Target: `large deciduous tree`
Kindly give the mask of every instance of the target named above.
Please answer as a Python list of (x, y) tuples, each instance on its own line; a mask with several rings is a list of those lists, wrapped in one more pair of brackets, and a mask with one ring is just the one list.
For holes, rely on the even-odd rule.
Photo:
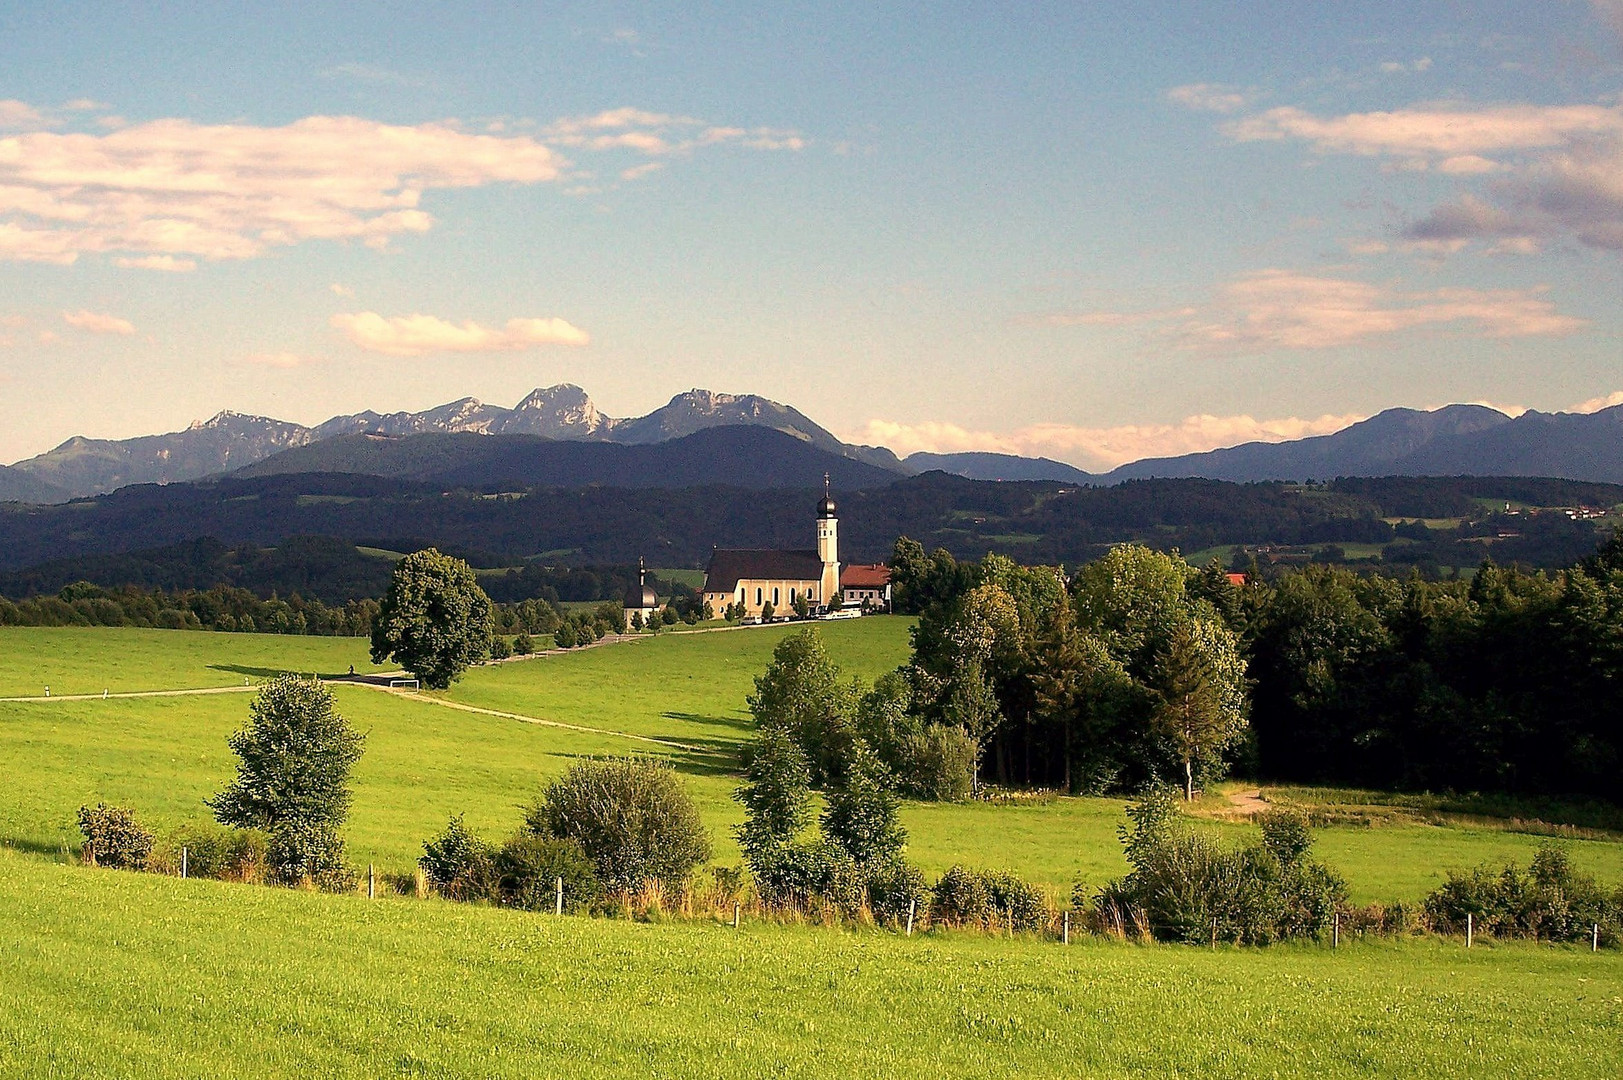
[(444, 689), (470, 665), (489, 657), (493, 628), (492, 605), (469, 564), (430, 548), (406, 556), (396, 565), (390, 584), (372, 628), (371, 653), (374, 664), (392, 658), (431, 689)]

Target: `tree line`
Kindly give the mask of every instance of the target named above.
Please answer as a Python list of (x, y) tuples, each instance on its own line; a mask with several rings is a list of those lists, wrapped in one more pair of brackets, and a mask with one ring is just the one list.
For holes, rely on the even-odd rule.
[(961, 733), (973, 743), (976, 772), (1001, 784), (1055, 787), (1075, 792), (1130, 791), (1164, 781), (1191, 790), (1235, 768), (1256, 778), (1425, 790), (1460, 790), (1615, 799), (1623, 749), (1623, 711), (1616, 706), (1623, 662), (1623, 537), (1615, 537), (1578, 566), (1554, 574), (1484, 563), (1467, 581), (1391, 580), (1318, 564), (1265, 580), (1254, 571), (1238, 584), (1217, 564), (1196, 571), (1175, 555), (1123, 544), (1068, 576), (1058, 567), (1024, 567), (996, 554), (971, 564), (903, 537), (892, 555), (896, 609), (917, 615), (911, 662), (901, 671), (910, 722)]

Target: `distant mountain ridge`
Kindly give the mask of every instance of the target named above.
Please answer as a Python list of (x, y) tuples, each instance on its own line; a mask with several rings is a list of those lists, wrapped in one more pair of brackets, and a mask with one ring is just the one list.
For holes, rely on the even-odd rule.
[(722, 486), (759, 490), (816, 488), (826, 473), (838, 489), (852, 491), (886, 486), (904, 478), (901, 474), (825, 450), (787, 433), (764, 426), (726, 425), (656, 442), (629, 444), (549, 438), (525, 434), (481, 435), (466, 431), (394, 437), (366, 434), (343, 435), (285, 451), (235, 472), (234, 478), (256, 478), (281, 475), (339, 474), (378, 477), (491, 493), (546, 488), (690, 488)]
[[(1623, 405), (1590, 414), (1528, 412), (1515, 418), (1481, 405), (1450, 405), (1433, 411), (1393, 408), (1332, 434), (1276, 443), (1256, 442), (1202, 453), (1138, 460), (1099, 476), (1051, 459), (991, 453), (912, 454), (904, 462), (887, 448), (846, 444), (795, 408), (755, 395), (733, 395), (698, 389), (675, 395), (666, 405), (643, 417), (615, 418), (601, 412), (580, 386), (564, 384), (534, 390), (511, 409), (466, 398), (420, 412), (366, 413), (338, 416), (313, 427), (227, 411), (179, 432), (121, 440), (69, 439), (53, 450), (0, 470), (0, 501), (48, 503), (110, 492), (131, 484), (189, 481), (226, 474), (286, 453), (348, 437), (523, 436), (559, 443), (653, 446), (715, 428), (772, 429), (814, 450), (901, 476), (937, 470), (972, 479), (1108, 485), (1141, 478), (1200, 478), (1241, 482), (1381, 476), (1543, 476), (1584, 481), (1623, 482)], [(560, 485), (569, 482), (559, 463), (571, 461), (584, 470), (580, 484), (619, 482), (592, 472), (598, 459), (555, 451), (526, 450), (524, 460)], [(460, 452), (479, 458), (482, 477), (497, 475), (496, 446)], [(276, 468), (328, 460), (321, 453), (288, 457)], [(392, 469), (418, 451), (391, 450), (386, 457)], [(352, 463), (363, 460), (352, 447), (343, 451)], [(430, 457), (444, 450), (437, 444), (420, 450)]]
[(1431, 411), (1392, 408), (1333, 434), (1280, 443), (1257, 443), (1170, 458), (1147, 459), (1122, 466), (1100, 478), (1105, 484), (1143, 478), (1201, 478), (1243, 482), (1385, 476), (1534, 476), (1607, 483), (1623, 483), (1623, 405), (1588, 414), (1528, 412), (1514, 418), (1482, 405), (1452, 405)]
[(511, 409), (465, 398), (421, 412), (361, 413), (334, 417), (314, 427), (226, 411), (179, 432), (121, 440), (69, 439), (51, 451), (15, 464), (0, 475), (0, 500), (49, 502), (106, 493), (131, 484), (180, 482), (231, 472), (289, 450), (345, 436), (367, 434), (397, 436), (432, 434), (527, 435), (562, 441), (596, 441), (637, 445), (663, 442), (713, 427), (742, 426), (772, 428), (825, 452), (900, 474), (907, 472), (893, 453), (882, 448), (847, 445), (797, 410), (757, 395), (733, 395), (698, 389), (674, 396), (666, 405), (642, 418), (615, 418), (604, 415), (579, 386), (564, 384), (536, 389)]

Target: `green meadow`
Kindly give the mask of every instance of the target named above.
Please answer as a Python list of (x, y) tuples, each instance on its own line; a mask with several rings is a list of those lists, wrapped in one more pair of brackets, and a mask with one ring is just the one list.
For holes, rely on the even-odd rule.
[[(357, 770), (355, 803), (347, 834), (352, 860), (397, 873), (410, 871), (425, 839), (456, 812), (495, 840), (509, 832), (540, 787), (580, 756), (638, 753), (670, 758), (684, 773), (712, 834), (717, 864), (739, 863), (731, 832), (742, 816), (734, 800), (738, 748), (751, 734), (745, 698), (787, 627), (662, 635), (638, 641), (474, 669), (445, 694), (396, 694), (341, 684), (335, 687), (341, 709), (368, 738)], [(0, 702), (0, 842), (36, 852), (58, 853), (77, 844), (76, 810), (102, 800), (130, 806), (159, 833), (209, 818), (203, 799), (223, 787), (235, 767), (225, 739), (246, 719), (247, 692), (206, 695), (77, 701)], [(98, 673), (120, 672), (117, 691), (236, 686), (281, 670), (364, 671), (366, 646), (360, 640), (108, 629), (0, 629), (0, 691), (14, 695), (52, 678), (53, 692), (86, 692)], [(1120, 799), (1057, 798), (1010, 804), (908, 804), (909, 856), (931, 874), (955, 864), (1014, 870), (1066, 897), (1077, 878), (1096, 886), (1125, 870), (1116, 835), (1123, 805)], [(1386, 824), (1334, 826), (1317, 831), (1317, 854), (1345, 874), (1356, 902), (1419, 900), (1451, 870), (1510, 858), (1525, 863), (1542, 838), (1489, 821), (1431, 823), (1397, 818)], [(871, 617), (823, 627), (831, 652), (849, 674), (870, 680), (906, 658), (908, 621)], [(1623, 879), (1623, 842), (1602, 838), (1569, 840), (1577, 865), (1608, 880)], [(1213, 821), (1207, 826), (1237, 839), (1251, 835), (1249, 825)]]
[[(129, 806), (159, 833), (209, 819), (204, 802), (235, 769), (225, 738), (245, 721), (248, 692), (0, 704), (0, 1076), (387, 1075), (414, 1076), (1125, 1076), (1130, 1075), (1617, 1076), (1623, 1064), (1623, 954), (1523, 944), (1478, 946), (1434, 939), (1232, 949), (1053, 941), (772, 924), (560, 918), (428, 900), (339, 896), (82, 868), (71, 861), (77, 807), (100, 800)], [(403, 874), (451, 813), (499, 839), (542, 785), (581, 756), (639, 753), (669, 758), (684, 774), (714, 839), (716, 864), (735, 865), (737, 751), (751, 733), (744, 699), (786, 627), (678, 634), (475, 669), (445, 694), (408, 694), (337, 684), (339, 707), (367, 737), (347, 834), (351, 861)], [(365, 671), (363, 641), (164, 631), (0, 629), (0, 696), (27, 696), (50, 679), (54, 694), (239, 687), (282, 670)], [(1125, 870), (1116, 836), (1120, 799), (1058, 798), (998, 804), (904, 806), (910, 857), (934, 875), (953, 863), (1018, 871), (1065, 898), (1077, 877), (1095, 885)], [(1500, 822), (1394, 817), (1318, 830), (1318, 854), (1348, 877), (1356, 901), (1419, 900), (1450, 869), (1529, 855), (1541, 839)], [(877, 617), (824, 627), (830, 651), (849, 673), (869, 680), (906, 658), (908, 621)], [(1575, 862), (1605, 879), (1623, 878), (1623, 842), (1593, 834), (1571, 842)], [(1252, 827), (1213, 819), (1204, 825), (1239, 840)]]
[(376, 900), (70, 867), (0, 852), (0, 1075), (145, 1077), (372, 1076), (442, 1077), (825, 1076), (991, 1077), (1262, 1076), (1368, 1077), (1617, 1076), (1623, 1051), (1623, 955), (1519, 944), (1471, 949), (1440, 940), (1220, 950), (931, 934), (907, 938), (888, 932), (705, 921), (652, 923), (528, 914), (438, 901)]

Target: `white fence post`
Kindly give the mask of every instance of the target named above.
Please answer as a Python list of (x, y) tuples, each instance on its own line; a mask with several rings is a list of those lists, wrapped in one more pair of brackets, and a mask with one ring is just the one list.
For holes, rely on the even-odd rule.
[(916, 907), (917, 903), (916, 899), (911, 899), (909, 906), (906, 928), (906, 936), (911, 937), (913, 931), (916, 913)]
[(1062, 916), (1062, 944), (1069, 946), (1070, 934), (1070, 910), (1065, 910)]
[(560, 875), (556, 880), (556, 914), (560, 916), (563, 914), (564, 892), (563, 880)]
[(368, 868), (368, 887), (367, 894), (369, 900), (375, 899), (375, 877), (374, 864), (369, 863)]
[(1466, 946), (1468, 949), (1472, 947), (1474, 932), (1474, 916), (1468, 912), (1467, 921), (1467, 931)]
[(187, 847), (183, 845), (182, 851), (181, 876), (185, 880), (188, 876), (188, 859), (189, 853)]

